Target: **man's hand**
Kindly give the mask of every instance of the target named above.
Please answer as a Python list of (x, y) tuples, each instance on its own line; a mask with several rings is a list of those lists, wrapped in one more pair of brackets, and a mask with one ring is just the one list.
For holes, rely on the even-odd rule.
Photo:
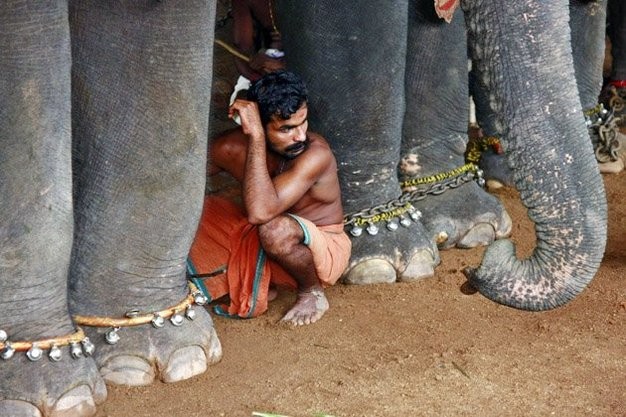
[(241, 122), (243, 133), (249, 136), (252, 140), (259, 139), (265, 140), (264, 130), (260, 118), (257, 102), (240, 99), (236, 99), (230, 107), (228, 112), (229, 118), (233, 118), (237, 114), (239, 115)]
[(262, 51), (252, 56), (252, 57), (249, 63), (250, 68), (254, 70), (259, 73), (268, 73), (283, 69), (285, 69), (285, 64), (284, 59), (271, 58)]

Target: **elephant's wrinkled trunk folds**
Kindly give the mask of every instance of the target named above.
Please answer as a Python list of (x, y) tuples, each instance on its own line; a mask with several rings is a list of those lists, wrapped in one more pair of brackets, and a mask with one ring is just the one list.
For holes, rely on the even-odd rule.
[(509, 240), (497, 241), (489, 247), (479, 268), (465, 271), (472, 285), (488, 298), (505, 305), (526, 310), (546, 310), (563, 305), (580, 293), (593, 278), (600, 264), (605, 249), (607, 210), (604, 189), (585, 126), (574, 73), (568, 18), (568, 0), (546, 2), (530, 0), (514, 2), (467, 0), (462, 3), (465, 10), (474, 64), (480, 67), (483, 80), (490, 90), (490, 104), (497, 115), (508, 163), (514, 171), (515, 184), (536, 228), (537, 245), (529, 259), (516, 259), (514, 245)]

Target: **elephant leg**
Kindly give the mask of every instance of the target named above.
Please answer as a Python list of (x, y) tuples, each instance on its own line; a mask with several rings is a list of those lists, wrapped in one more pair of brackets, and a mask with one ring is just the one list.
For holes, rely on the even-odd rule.
[[(410, 222), (406, 205), (398, 200), (401, 194), (397, 174), (404, 103), (403, 90), (406, 47), (406, 27), (408, 0), (394, 3), (394, 7), (383, 6), (376, 2), (362, 2), (356, 8), (353, 2), (319, 1), (311, 2), (281, 1), (278, 7), (279, 27), (282, 33), (289, 68), (301, 74), (308, 84), (310, 96), (310, 129), (321, 133), (330, 143), (337, 158), (345, 213), (349, 215), (348, 230), (361, 236), (353, 236), (352, 257), (343, 282), (354, 283), (392, 282), (433, 276), (435, 266), (439, 261), (438, 253), (420, 222)], [(403, 216), (406, 227), (400, 226), (396, 214)], [(368, 234), (366, 216), (372, 223)], [(365, 223), (358, 228), (352, 221)]]
[[(467, 143), (468, 109), (468, 84), (466, 39), (463, 19), (459, 11), (449, 25), (436, 17), (432, 1), (421, 0), (412, 3), (409, 15), (409, 39), (407, 57), (406, 86), (406, 107), (400, 165), (400, 176), (402, 181), (411, 184), (417, 179), (450, 172), (463, 166), (465, 148)], [(430, 194), (414, 203), (423, 215), (422, 221), (432, 238), (436, 240), (440, 249), (454, 247), (472, 247), (488, 244), (499, 238), (506, 236), (511, 232), (512, 221), (497, 198), (487, 193), (473, 180), (454, 188), (444, 188), (445, 192), (438, 195)], [(433, 184), (427, 184), (416, 188), (428, 188)], [(410, 191), (415, 187), (407, 186)]]
[(221, 349), (211, 318), (205, 308), (195, 309), (195, 320), (182, 319), (182, 325), (176, 326), (168, 322), (160, 329), (147, 324), (120, 328), (117, 334), (121, 339), (115, 344), (105, 343), (105, 336), (112, 328), (99, 327), (96, 318), (123, 318), (135, 315), (143, 316), (178, 306), (187, 296), (186, 261), (202, 208), (205, 181), (213, 27), (216, 2), (198, 0), (182, 2), (133, 1), (111, 2), (78, 0), (70, 2), (73, 70), (72, 74), (73, 98), (75, 237), (70, 270), (70, 309), (77, 322), (84, 324), (97, 348), (94, 355), (104, 380), (116, 384), (145, 385), (157, 378), (167, 382), (182, 380), (205, 371), (208, 365), (221, 359)]
[(475, 104), (476, 121), (480, 129), (481, 137), (470, 138), (468, 145), (467, 159), (478, 164), (484, 175), (488, 188), (498, 188), (502, 186), (513, 186), (513, 174), (507, 162), (497, 128), (495, 116), (489, 105), (490, 93), (484, 83), (484, 75), (479, 68), (473, 65), (469, 75), (469, 90)]
[[(0, 160), (0, 320), (0, 416), (87, 416), (95, 413), (95, 404), (105, 400), (106, 388), (92, 358), (84, 357), (72, 359), (69, 347), (56, 338), (76, 333), (67, 306), (67, 282), (73, 230), (71, 188), (70, 87), (70, 52), (67, 7), (64, 1), (44, 2), (34, 0), (30, 2), (8, 2), (0, 10)], [(32, 349), (30, 358), (36, 358), (39, 351), (43, 356), (36, 361), (28, 360), (25, 352), (18, 349), (19, 342), (40, 342), (53, 337), (61, 350), (46, 349), (42, 343), (43, 352)], [(47, 356), (54, 351), (62, 356), (57, 362)], [(11, 346), (17, 348), (11, 358)]]
[(575, 73), (582, 106), (586, 118), (591, 139), (601, 172), (621, 172), (624, 167), (624, 161), (621, 156), (626, 152), (626, 136), (620, 133), (617, 121), (614, 116), (598, 104), (603, 81), (603, 67), (605, 47), (605, 36), (607, 1), (603, 0), (590, 1), (586, 0), (570, 0), (570, 23)]

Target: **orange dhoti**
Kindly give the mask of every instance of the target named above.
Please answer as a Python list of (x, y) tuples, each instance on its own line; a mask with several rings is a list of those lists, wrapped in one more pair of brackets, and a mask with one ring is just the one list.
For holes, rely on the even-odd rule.
[[(189, 254), (188, 269), (193, 281), (211, 301), (228, 294), (230, 299), (230, 305), (215, 307), (216, 313), (228, 316), (246, 318), (255, 317), (267, 311), (269, 284), (297, 288), (296, 281), (275, 261), (268, 259), (259, 242), (257, 226), (250, 224), (241, 207), (222, 197), (210, 196), (205, 199), (203, 212), (197, 232)], [(325, 286), (334, 284), (343, 273), (349, 262), (351, 247), (350, 240), (343, 230), (343, 224), (317, 226), (308, 220), (298, 216), (292, 215), (302, 228), (305, 237), (303, 243), (311, 250), (314, 264), (320, 282)], [(201, 279), (192, 276), (211, 273), (225, 267), (226, 272)]]

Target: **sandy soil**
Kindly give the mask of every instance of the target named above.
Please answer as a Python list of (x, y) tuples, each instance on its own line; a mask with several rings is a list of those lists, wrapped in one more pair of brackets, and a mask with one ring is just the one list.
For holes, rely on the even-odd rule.
[[(560, 309), (538, 313), (519, 311), (493, 303), (478, 294), (464, 295), (462, 267), (479, 265), (483, 249), (444, 251), (434, 278), (413, 283), (364, 286), (333, 286), (327, 292), (332, 307), (321, 321), (305, 328), (290, 329), (276, 324), (295, 298), (292, 293), (281, 293), (265, 315), (253, 320), (235, 320), (216, 317), (214, 321), (224, 349), (224, 359), (202, 375), (178, 384), (157, 383), (147, 388), (109, 387), (109, 399), (99, 408), (98, 417), (155, 416), (182, 417), (205, 416), (251, 416), (253, 411), (275, 412), (291, 416), (314, 416), (320, 413), (345, 416), (626, 416), (626, 206), (622, 203), (626, 190), (625, 175), (604, 176), (609, 202), (609, 236), (605, 258), (595, 279), (577, 299)], [(497, 192), (514, 220), (513, 238), (523, 256), (535, 245), (533, 227), (513, 190)]]
[[(235, 320), (215, 317), (215, 324), (224, 350), (223, 360), (202, 375), (178, 384), (156, 383), (149, 387), (135, 388), (109, 386), (109, 399), (99, 407), (98, 417), (157, 416), (178, 417), (251, 416), (254, 411), (273, 412), (291, 416), (314, 416), (324, 412), (338, 417), (359, 416), (626, 416), (626, 204), (626, 174), (604, 176), (609, 204), (609, 234), (605, 258), (595, 279), (577, 299), (560, 309), (538, 313), (519, 311), (493, 303), (478, 294), (464, 294), (462, 268), (479, 265), (484, 249), (441, 251), (442, 262), (433, 278), (418, 282), (359, 287), (339, 285), (327, 290), (331, 308), (321, 322), (302, 328), (292, 329), (276, 324), (294, 300), (293, 293), (281, 293), (265, 315), (253, 320)], [(514, 190), (494, 191), (502, 200), (514, 222), (513, 237), (521, 257), (530, 253), (534, 245), (534, 230)], [(218, 48), (215, 57), (225, 64), (215, 68), (213, 109), (225, 108), (225, 101), (234, 80), (231, 58)], [(223, 116), (213, 114), (212, 131), (219, 131), (225, 121)], [(228, 25), (218, 31), (228, 41)]]

